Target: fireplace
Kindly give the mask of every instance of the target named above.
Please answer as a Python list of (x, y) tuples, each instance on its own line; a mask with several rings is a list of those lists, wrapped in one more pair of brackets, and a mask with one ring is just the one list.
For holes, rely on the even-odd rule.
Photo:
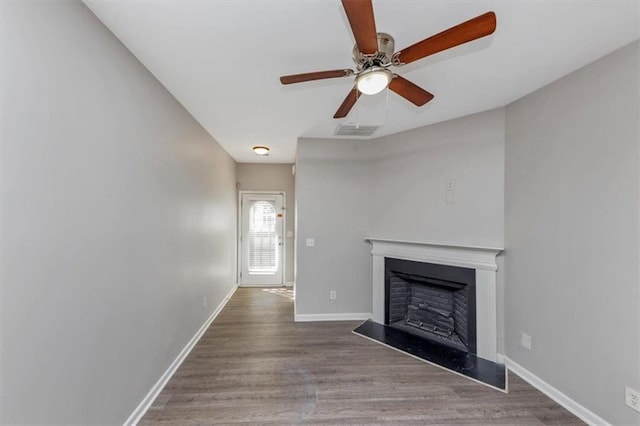
[(354, 333), (490, 386), (501, 391), (506, 391), (506, 370), (498, 355), (496, 272), (498, 268), (496, 257), (503, 249), (499, 248), (432, 242), (402, 241), (378, 238), (366, 238), (372, 244), (372, 305), (371, 318), (358, 326)]
[(455, 348), (476, 355), (476, 306), (475, 269), (391, 258), (385, 258), (385, 325), (405, 331), (424, 339)]
[[(496, 257), (503, 249), (499, 248), (429, 242), (405, 241), (376, 238), (366, 238), (372, 244), (372, 320), (383, 327), (398, 331), (389, 326), (388, 316), (387, 283), (386, 263), (399, 260), (408, 261), (409, 270), (392, 267), (391, 269), (408, 275), (423, 276), (438, 280), (463, 284), (472, 286), (475, 301), (475, 305), (467, 292), (467, 308), (475, 310), (475, 316), (468, 319), (467, 330), (475, 332), (475, 356), (493, 362), (498, 362), (497, 303), (496, 272), (498, 268)], [(429, 273), (425, 274), (418, 270), (411, 269), (415, 263), (429, 265), (434, 274)], [(467, 355), (472, 355), (473, 347), (468, 347)], [(432, 339), (420, 339), (424, 342), (432, 343)], [(475, 328), (469, 321), (475, 321)], [(412, 337), (417, 337), (413, 334), (405, 333)], [(437, 347), (446, 347), (444, 344)]]

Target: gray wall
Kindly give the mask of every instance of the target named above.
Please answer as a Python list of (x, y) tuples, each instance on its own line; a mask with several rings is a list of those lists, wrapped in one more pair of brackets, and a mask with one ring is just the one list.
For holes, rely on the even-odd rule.
[[(498, 109), (376, 139), (373, 154), (375, 158), (372, 167), (374, 195), (371, 212), (371, 235), (379, 237), (387, 237), (404, 240), (445, 242), (502, 247), (504, 242), (504, 109)], [(446, 185), (449, 180), (455, 181), (454, 203), (446, 203)]]
[[(369, 233), (368, 211), (370, 184), (370, 163), (361, 159), (361, 148), (365, 142), (355, 141), (312, 139), (299, 139), (296, 166), (297, 228), (296, 314), (367, 313), (371, 311), (371, 264), (370, 245), (363, 240)], [(306, 238), (315, 238), (315, 247), (306, 247)], [(336, 290), (336, 300), (330, 300), (330, 290)]]
[(285, 215), (286, 231), (293, 232), (293, 237), (286, 237), (286, 262), (285, 281), (289, 283), (294, 282), (294, 240), (295, 234), (294, 230), (295, 224), (295, 180), (292, 171), (292, 164), (271, 164), (239, 163), (237, 166), (237, 182), (239, 185), (239, 190), (246, 191), (284, 191), (286, 195)]
[[(2, 257), (1, 262), (1, 423), (117, 424), (122, 423), (233, 286), (235, 269), (236, 204), (235, 163), (154, 78), (80, 2), (50, 2), (1, 2), (2, 75), (1, 212)], [(208, 306), (203, 308), (203, 297), (208, 296)]]
[[(624, 385), (640, 389), (640, 318), (638, 261), (639, 239), (639, 45), (634, 43), (518, 101), (507, 107), (506, 178), (506, 346), (508, 357), (613, 424), (640, 424), (640, 415), (624, 405)], [(521, 331), (531, 334), (533, 344), (531, 352), (520, 346)]]
[[(298, 246), (297, 251), (296, 313), (300, 314), (323, 313), (362, 313), (371, 311), (371, 247), (363, 239), (370, 236), (418, 241), (436, 241), (501, 247), (503, 243), (504, 205), (504, 109), (498, 109), (386, 137), (365, 141), (345, 140), (299, 139), (297, 165)], [(446, 182), (451, 179), (456, 181), (455, 204), (446, 204)], [(312, 237), (317, 241), (315, 247), (305, 247), (305, 239)], [(329, 291), (338, 290), (336, 302), (329, 299)]]

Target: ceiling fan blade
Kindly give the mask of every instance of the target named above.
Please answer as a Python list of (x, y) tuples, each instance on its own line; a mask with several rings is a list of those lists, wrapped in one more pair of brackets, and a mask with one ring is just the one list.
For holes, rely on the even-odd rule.
[(389, 89), (411, 102), (417, 106), (422, 106), (433, 99), (434, 95), (421, 88), (408, 80), (402, 77), (395, 75), (389, 85)]
[(344, 8), (359, 50), (364, 54), (374, 54), (378, 49), (377, 33), (375, 23), (373, 8), (371, 0), (342, 0), (343, 9)]
[(396, 53), (398, 59), (402, 64), (407, 64), (439, 52), (465, 43), (492, 34), (496, 28), (496, 16), (494, 12), (488, 12), (484, 14), (450, 28), (444, 31), (412, 45)]
[(345, 69), (343, 70), (337, 70), (314, 72), (300, 74), (290, 75), (280, 77), (280, 82), (284, 85), (303, 82), (322, 79), (335, 78), (350, 76), (354, 74), (353, 70), (349, 69)]
[(349, 93), (334, 115), (333, 117), (334, 119), (346, 117), (357, 101), (359, 94), (358, 90), (354, 87)]

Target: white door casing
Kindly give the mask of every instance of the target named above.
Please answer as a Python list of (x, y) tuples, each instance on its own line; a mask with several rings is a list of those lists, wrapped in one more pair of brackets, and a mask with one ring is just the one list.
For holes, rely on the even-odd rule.
[(284, 193), (240, 193), (240, 233), (239, 237), (240, 257), (240, 265), (239, 284), (247, 286), (262, 286), (283, 285), (284, 247)]

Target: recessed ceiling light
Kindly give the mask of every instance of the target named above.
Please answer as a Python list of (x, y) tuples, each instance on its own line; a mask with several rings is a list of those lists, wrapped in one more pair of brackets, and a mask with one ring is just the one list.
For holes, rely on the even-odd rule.
[(264, 156), (268, 155), (268, 154), (270, 150), (268, 147), (264, 146), (255, 146), (251, 149), (258, 155)]

